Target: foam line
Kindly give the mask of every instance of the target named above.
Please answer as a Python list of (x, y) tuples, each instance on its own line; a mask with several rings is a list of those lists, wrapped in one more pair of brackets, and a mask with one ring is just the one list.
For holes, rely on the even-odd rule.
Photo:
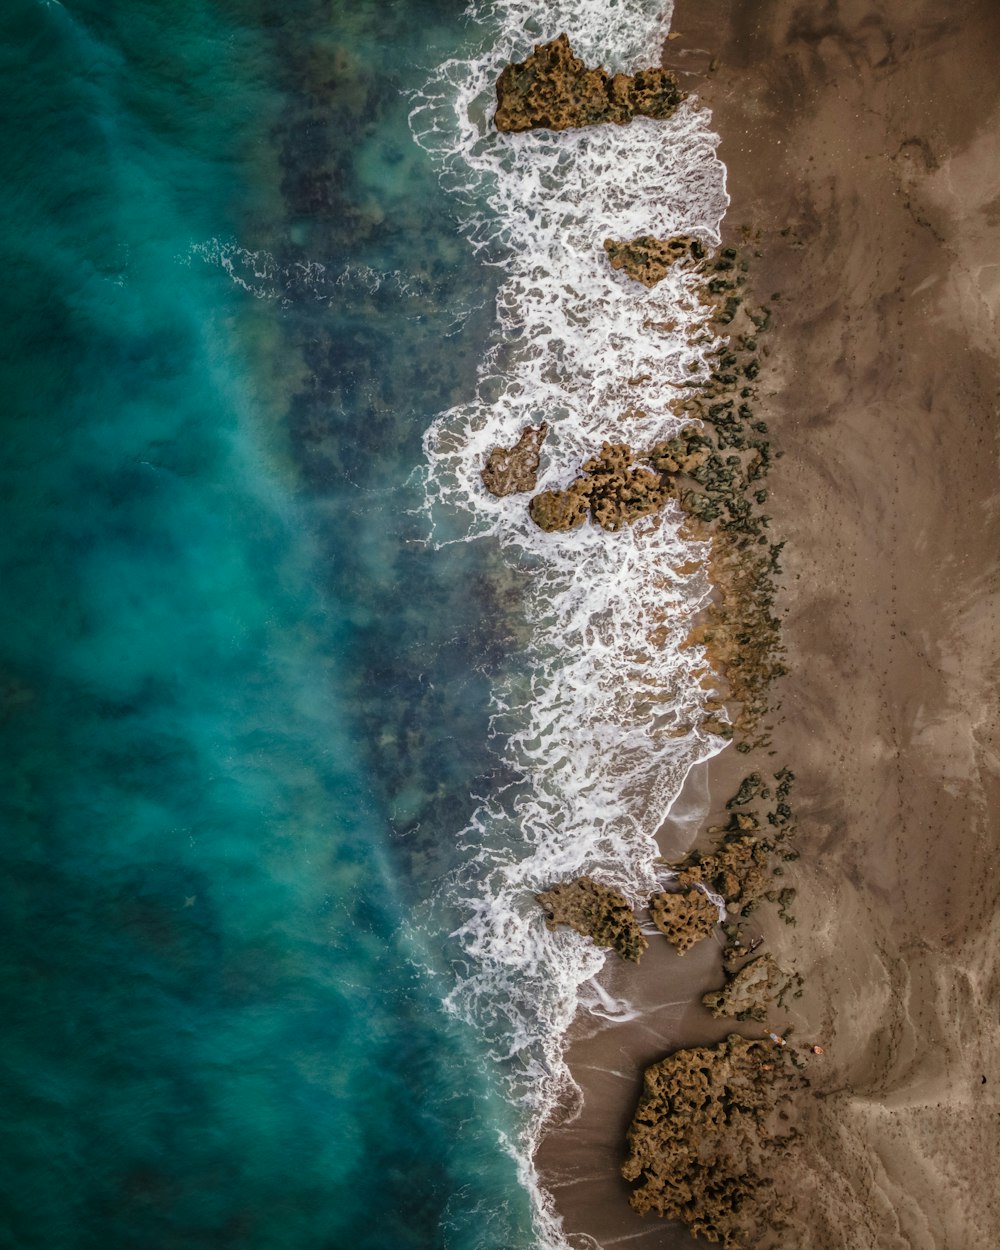
[(513, 803), (485, 803), (459, 837), (466, 864), (446, 883), (447, 905), (463, 917), (456, 931), (465, 959), (447, 1000), (449, 1008), (477, 1024), (525, 1112), (522, 1136), (507, 1144), (533, 1197), (539, 1244), (552, 1250), (566, 1246), (550, 1197), (540, 1191), (531, 1159), (542, 1125), (553, 1108), (577, 1097), (563, 1059), (564, 1035), (580, 1003), (612, 1019), (629, 1012), (594, 981), (605, 955), (574, 932), (548, 932), (531, 894), (585, 871), (639, 899), (666, 883), (654, 835), (693, 764), (716, 753), (722, 742), (699, 731), (705, 661), (701, 649), (681, 647), (710, 589), (705, 574), (676, 571), (707, 551), (680, 536), (681, 514), (669, 509), (614, 535), (589, 525), (567, 534), (544, 534), (530, 521), (524, 495), (496, 499), (483, 490), (478, 472), (492, 447), (513, 443), (526, 423), (549, 422), (539, 489), (564, 485), (605, 438), (643, 447), (675, 433), (684, 423), (669, 409), (681, 383), (707, 376), (712, 347), (691, 274), (675, 270), (651, 292), (610, 268), (601, 245), (607, 236), (692, 234), (715, 247), (726, 202), (725, 177), (707, 115), (688, 101), (668, 123), (649, 121), (553, 134), (498, 135), (491, 126), (495, 81), (504, 64), (565, 29), (578, 55), (618, 71), (656, 63), (669, 24), (660, 4), (629, 0), (613, 8), (603, 0), (560, 0), (546, 7), (544, 31), (521, 3), (474, 5), (468, 12), (482, 28), (481, 55), (443, 64), (412, 105), (413, 138), (433, 155), (471, 245), (502, 269), (495, 344), (482, 361), (477, 392), (470, 401), (439, 415), (424, 436), (428, 540), (437, 544), (488, 538), (523, 575), (530, 624), (521, 674), (496, 685), (493, 726), (511, 765), (526, 778)]

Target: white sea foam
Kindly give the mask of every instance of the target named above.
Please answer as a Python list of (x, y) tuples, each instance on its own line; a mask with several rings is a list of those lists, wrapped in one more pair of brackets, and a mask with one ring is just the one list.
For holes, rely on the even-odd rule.
[(450, 900), (466, 917), (457, 932), (466, 956), (447, 1004), (478, 1025), (509, 1074), (511, 1094), (525, 1105), (525, 1134), (511, 1146), (533, 1198), (540, 1245), (565, 1246), (550, 1200), (538, 1187), (530, 1159), (544, 1118), (575, 1095), (562, 1055), (564, 1035), (580, 1001), (606, 1016), (628, 1014), (594, 982), (604, 955), (570, 931), (547, 932), (532, 893), (586, 871), (638, 898), (664, 882), (654, 835), (693, 762), (715, 753), (721, 743), (696, 729), (705, 695), (703, 653), (681, 645), (710, 589), (704, 575), (676, 571), (703, 551), (679, 538), (680, 515), (669, 510), (614, 535), (589, 525), (567, 534), (544, 534), (530, 521), (523, 496), (496, 499), (484, 491), (478, 474), (491, 448), (515, 441), (524, 424), (549, 421), (540, 488), (565, 485), (605, 438), (643, 447), (675, 433), (684, 423), (669, 410), (680, 383), (707, 376), (709, 342), (690, 276), (677, 268), (651, 292), (611, 269), (602, 250), (604, 238), (689, 233), (714, 246), (726, 202), (724, 175), (706, 113), (687, 103), (666, 123), (647, 120), (555, 134), (498, 135), (491, 126), (495, 80), (504, 64), (529, 54), (532, 44), (566, 30), (578, 55), (617, 71), (656, 63), (670, 15), (642, 0), (560, 0), (545, 6), (543, 30), (527, 5), (514, 0), (469, 9), (484, 31), (481, 56), (445, 63), (413, 105), (413, 137), (436, 158), (443, 185), (452, 193), (470, 243), (504, 270), (497, 301), (498, 342), (483, 361), (476, 398), (439, 416), (425, 435), (427, 511), (434, 543), (490, 537), (524, 574), (531, 631), (521, 675), (494, 690), (494, 727), (525, 782), (513, 804), (485, 803), (460, 838), (467, 862), (449, 883)]
[(385, 287), (400, 297), (426, 298), (431, 288), (427, 279), (400, 269), (382, 270), (358, 263), (333, 268), (318, 261), (283, 262), (266, 249), (249, 249), (232, 238), (214, 238), (191, 245), (188, 255), (178, 259), (189, 264), (194, 258), (223, 270), (233, 283), (256, 299), (277, 302), (283, 307), (307, 298), (323, 303), (340, 302), (346, 289), (353, 291), (362, 290), (373, 294)]

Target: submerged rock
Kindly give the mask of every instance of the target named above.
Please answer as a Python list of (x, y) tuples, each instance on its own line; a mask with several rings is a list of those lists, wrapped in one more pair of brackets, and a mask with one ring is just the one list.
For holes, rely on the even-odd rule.
[(552, 931), (562, 923), (592, 939), (597, 945), (613, 948), (621, 958), (638, 962), (648, 943), (627, 900), (616, 890), (585, 876), (568, 883), (557, 884), (548, 891), (535, 895), (536, 900), (545, 910), (546, 925)]
[(733, 975), (722, 989), (705, 994), (701, 1000), (715, 1017), (729, 1017), (750, 1018), (761, 1022), (765, 1019), (769, 1007), (789, 984), (789, 980), (769, 953), (755, 959)]
[(719, 910), (703, 892), (692, 886), (677, 892), (661, 892), (653, 895), (649, 902), (649, 911), (654, 923), (682, 955), (699, 941), (711, 934), (719, 922)]
[(498, 497), (533, 490), (537, 482), (537, 475), (540, 463), (540, 449), (548, 431), (548, 424), (543, 421), (537, 426), (525, 426), (516, 444), (509, 448), (497, 447), (492, 450), (480, 474), (487, 491)]
[(696, 262), (704, 259), (707, 250), (700, 241), (690, 236), (677, 236), (663, 240), (648, 235), (637, 237), (629, 241), (605, 240), (603, 245), (613, 268), (624, 271), (629, 277), (651, 288), (663, 279), (672, 265), (678, 262)]
[(768, 1121), (792, 1082), (783, 1056), (766, 1041), (750, 1040), (734, 1034), (717, 1046), (681, 1050), (645, 1070), (643, 1089), (628, 1135), (629, 1155), (622, 1167), (624, 1179), (641, 1184), (630, 1196), (631, 1206), (642, 1215), (652, 1211), (667, 1219), (682, 1221), (695, 1234), (726, 1247), (748, 1247), (768, 1224), (781, 1218), (773, 1187), (766, 1176), (772, 1154), (789, 1140), (774, 1133)]
[(536, 129), (559, 130), (605, 123), (626, 124), (639, 114), (660, 120), (671, 116), (685, 96), (671, 72), (657, 67), (641, 70), (632, 75), (620, 74), (610, 75), (603, 67), (589, 68), (572, 51), (567, 35), (563, 33), (549, 43), (536, 45), (533, 53), (522, 62), (508, 64), (499, 77), (496, 88), (498, 104), (494, 119), (497, 129), (506, 132), (518, 132)]

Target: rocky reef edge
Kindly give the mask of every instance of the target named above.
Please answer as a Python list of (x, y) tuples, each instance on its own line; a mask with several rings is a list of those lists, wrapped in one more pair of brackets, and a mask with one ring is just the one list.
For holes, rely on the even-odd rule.
[(563, 33), (548, 43), (535, 45), (534, 52), (522, 62), (511, 63), (502, 71), (496, 86), (498, 106), (494, 118), (495, 127), (501, 132), (520, 132), (539, 129), (560, 130), (607, 123), (625, 125), (638, 115), (662, 120), (672, 115), (685, 96), (672, 73), (659, 67), (641, 70), (633, 74), (609, 74), (603, 67), (589, 68), (573, 53), (567, 34)]

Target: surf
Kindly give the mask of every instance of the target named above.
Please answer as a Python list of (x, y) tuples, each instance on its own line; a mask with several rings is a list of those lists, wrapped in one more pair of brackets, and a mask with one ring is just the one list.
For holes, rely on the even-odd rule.
[(491, 125), (496, 79), (504, 66), (565, 29), (578, 56), (618, 72), (658, 63), (671, 11), (636, 0), (616, 6), (558, 3), (547, 10), (544, 31), (524, 3), (472, 6), (468, 13), (483, 31), (476, 56), (445, 62), (414, 99), (410, 122), (414, 139), (432, 155), (467, 240), (501, 270), (494, 340), (482, 359), (474, 397), (438, 415), (424, 435), (424, 513), (429, 544), (490, 541), (524, 582), (525, 617), (519, 667), (493, 682), (491, 734), (516, 783), (484, 801), (458, 838), (465, 862), (443, 883), (461, 951), (446, 1005), (479, 1028), (505, 1075), (510, 1098), (524, 1110), (520, 1138), (507, 1144), (533, 1197), (536, 1230), (543, 1246), (565, 1246), (550, 1201), (537, 1184), (531, 1159), (547, 1116), (578, 1096), (563, 1058), (565, 1034), (578, 1008), (607, 1014), (609, 999), (594, 988), (605, 954), (573, 933), (547, 933), (532, 894), (586, 872), (638, 899), (665, 883), (655, 836), (692, 766), (718, 752), (723, 740), (700, 729), (706, 695), (703, 650), (683, 645), (711, 590), (704, 568), (708, 545), (683, 532), (683, 515), (673, 507), (612, 534), (588, 524), (568, 532), (545, 534), (530, 519), (524, 494), (497, 498), (483, 490), (479, 472), (493, 447), (511, 445), (526, 425), (548, 422), (538, 489), (565, 487), (604, 440), (644, 447), (677, 434), (685, 423), (672, 409), (683, 385), (707, 380), (719, 341), (708, 325), (693, 275), (676, 267), (651, 291), (610, 268), (603, 239), (687, 234), (714, 248), (728, 200), (709, 115), (688, 99), (667, 123), (639, 118), (627, 126), (500, 136)]

